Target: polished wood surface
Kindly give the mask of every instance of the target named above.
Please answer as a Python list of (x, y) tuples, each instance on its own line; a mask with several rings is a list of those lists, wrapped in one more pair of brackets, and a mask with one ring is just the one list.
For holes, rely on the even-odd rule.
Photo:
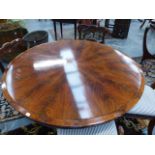
[(32, 48), (14, 59), (9, 65), (3, 75), (2, 87), (4, 96), (15, 108), (17, 110), (26, 116), (34, 120), (48, 125), (60, 127), (84, 127), (102, 123), (116, 118), (122, 115), (135, 105), (141, 96), (144, 86), (144, 78), (141, 70), (133, 60), (116, 50), (114, 50), (110, 47), (96, 42), (75, 40), (62, 40), (56, 42), (39, 45)]

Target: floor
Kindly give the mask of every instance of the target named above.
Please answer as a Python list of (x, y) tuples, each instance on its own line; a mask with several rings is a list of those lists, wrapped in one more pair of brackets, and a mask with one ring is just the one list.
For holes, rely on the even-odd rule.
[[(142, 41), (145, 28), (148, 24), (146, 22), (142, 29), (140, 29), (141, 22), (140, 22), (137, 20), (132, 20), (131, 23), (129, 32), (128, 37), (127, 39), (123, 39), (111, 38), (105, 40), (105, 44), (109, 45), (117, 49), (131, 57), (138, 57), (142, 56)], [(54, 31), (53, 24), (51, 20), (39, 20), (41, 21), (34, 19), (25, 19), (27, 20), (23, 20), (22, 23), (28, 30), (30, 32), (37, 30), (45, 30), (48, 32), (49, 36), (49, 42), (54, 41)], [(63, 26), (64, 32), (64, 39), (73, 39), (74, 37), (74, 28), (72, 24), (66, 24)], [(155, 48), (154, 44), (155, 40), (155, 31), (151, 31), (149, 34), (149, 48), (152, 54), (155, 54)], [(58, 23), (57, 27), (58, 37), (59, 39), (60, 33), (60, 27)], [(102, 26), (104, 26), (104, 19), (101, 23)]]

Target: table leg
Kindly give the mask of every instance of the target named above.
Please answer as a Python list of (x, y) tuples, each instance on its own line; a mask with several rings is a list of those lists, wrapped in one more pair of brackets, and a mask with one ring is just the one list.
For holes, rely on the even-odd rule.
[(55, 40), (57, 40), (57, 32), (56, 27), (56, 23), (57, 22), (53, 21), (54, 29), (55, 36)]
[(77, 30), (76, 32), (76, 23), (74, 23), (74, 37), (76, 41)]
[(109, 22), (110, 20), (109, 19), (105, 19), (105, 27), (108, 28), (109, 28)]
[(62, 26), (62, 22), (60, 22), (60, 26), (61, 34), (61, 38), (63, 38)]

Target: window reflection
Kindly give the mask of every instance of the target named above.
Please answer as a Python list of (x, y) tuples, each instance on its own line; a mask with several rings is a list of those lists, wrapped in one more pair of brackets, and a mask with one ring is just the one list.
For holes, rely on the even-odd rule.
[(78, 69), (78, 66), (75, 59), (71, 49), (65, 49), (60, 52), (60, 56), (64, 59), (66, 59), (67, 63), (64, 65), (64, 69), (67, 79), (68, 83), (70, 88), (75, 101), (76, 106), (78, 109), (79, 114), (82, 119), (90, 118), (92, 116), (91, 111), (91, 107), (90, 109), (89, 103), (85, 95), (85, 90), (83, 82), (82, 82), (80, 73)]
[(66, 75), (67, 81), (72, 93), (76, 106), (78, 109), (79, 114), (81, 118), (86, 119), (86, 118), (90, 118), (92, 114), (91, 115), (91, 110), (89, 106), (89, 103), (85, 95), (85, 89), (82, 81), (81, 78), (80, 72), (79, 72), (77, 64), (71, 49), (64, 49), (60, 51), (60, 58), (55, 59), (51, 59), (38, 61), (33, 64), (34, 69), (37, 70), (44, 70), (57, 67), (64, 67), (64, 71)]
[(6, 82), (7, 85), (6, 86), (9, 93), (12, 98), (14, 99), (14, 95), (13, 84), (12, 77), (13, 79), (13, 67), (12, 64), (9, 68), (8, 73), (7, 71)]
[(66, 60), (64, 59), (57, 59), (53, 60), (55, 59), (51, 60), (52, 59), (48, 60), (42, 60), (34, 63), (33, 66), (35, 70), (43, 70), (55, 67), (64, 66), (62, 65), (66, 64)]

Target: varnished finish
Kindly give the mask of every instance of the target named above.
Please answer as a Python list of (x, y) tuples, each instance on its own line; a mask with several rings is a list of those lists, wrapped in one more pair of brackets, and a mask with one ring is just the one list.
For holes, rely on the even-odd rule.
[(144, 78), (141, 70), (133, 60), (122, 54), (118, 51), (112, 49), (112, 48), (96, 42), (75, 40), (63, 40), (58, 42), (43, 44), (32, 48), (14, 59), (9, 65), (3, 76), (2, 87), (4, 95), (7, 99), (16, 109), (26, 116), (39, 122), (54, 126), (63, 127), (83, 127), (103, 123), (113, 119), (122, 115), (135, 105), (141, 96), (144, 85)]

